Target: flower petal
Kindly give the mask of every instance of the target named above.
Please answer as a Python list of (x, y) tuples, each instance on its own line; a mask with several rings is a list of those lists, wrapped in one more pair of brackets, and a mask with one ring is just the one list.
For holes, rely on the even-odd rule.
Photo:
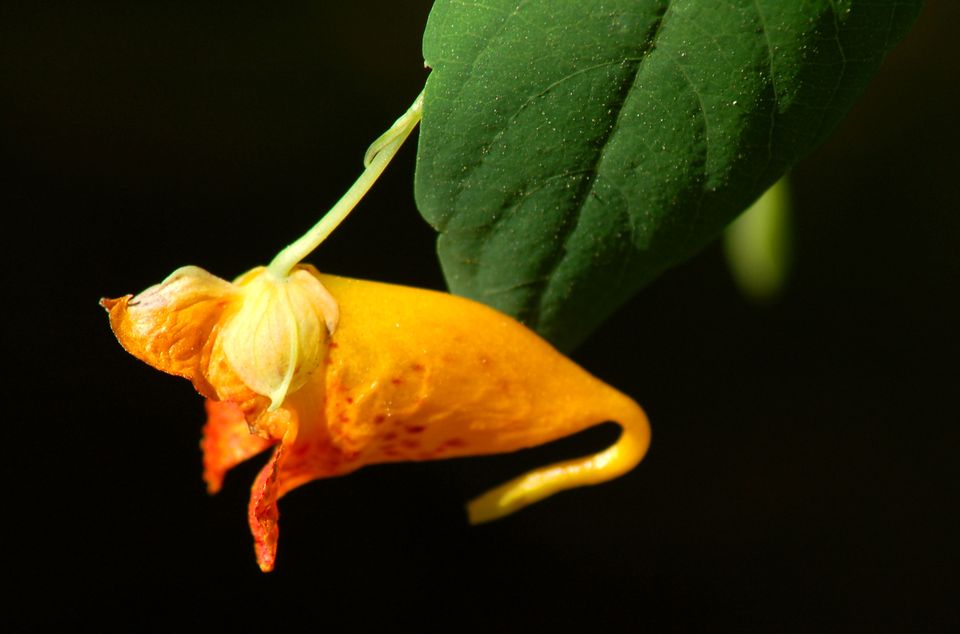
[(219, 492), (225, 474), (229, 469), (274, 445), (275, 441), (252, 434), (240, 406), (232, 402), (207, 399), (205, 405), (208, 417), (204, 427), (201, 445), (203, 453), (204, 479), (211, 494)]
[(189, 379), (200, 393), (209, 397), (214, 396), (214, 391), (203, 375), (208, 358), (211, 336), (226, 306), (235, 296), (234, 288), (230, 283), (194, 266), (187, 266), (179, 269), (159, 284), (151, 287), (134, 297), (129, 295), (115, 299), (101, 299), (101, 304), (109, 313), (111, 326), (119, 342), (130, 354), (162, 371)]
[(284, 454), (284, 448), (282, 444), (276, 448), (270, 460), (260, 472), (252, 488), (248, 511), (248, 519), (254, 539), (255, 553), (260, 569), (264, 572), (270, 572), (274, 567), (279, 533), (278, 524), (279, 513), (277, 508), (278, 488), (278, 476)]

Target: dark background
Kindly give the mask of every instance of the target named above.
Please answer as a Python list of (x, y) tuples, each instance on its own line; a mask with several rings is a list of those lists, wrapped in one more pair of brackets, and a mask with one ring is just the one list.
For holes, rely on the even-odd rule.
[[(96, 300), (141, 290), (183, 264), (197, 264), (228, 279), (263, 262), (314, 222), (359, 173), (363, 149), (414, 99), (426, 77), (418, 45), (430, 1), (348, 3), (4, 3), (0, 9), (0, 137), (2, 159), (4, 426), (2, 538), (5, 616), (17, 623), (82, 622), (143, 628), (167, 623), (289, 627), (301, 619), (316, 632), (441, 624), (451, 629), (711, 630), (923, 630), (957, 624), (960, 552), (957, 385), (960, 259), (958, 91), (960, 4), (930, 0), (915, 28), (831, 139), (793, 171), (797, 262), (784, 300), (769, 308), (753, 307), (737, 296), (717, 246), (655, 282), (573, 355), (583, 366), (643, 403), (655, 425), (653, 450), (638, 470), (613, 483), (563, 494), (503, 521), (470, 529), (461, 506), (466, 499), (537, 464), (602, 448), (617, 436), (613, 426), (515, 455), (367, 468), (352, 476), (306, 485), (283, 499), (278, 568), (268, 576), (256, 568), (245, 518), (248, 491), (262, 458), (231, 472), (221, 495), (208, 498), (200, 478), (201, 401), (186, 382), (157, 373), (121, 351)], [(412, 142), (347, 223), (310, 260), (327, 272), (442, 289), (431, 233), (412, 201)]]

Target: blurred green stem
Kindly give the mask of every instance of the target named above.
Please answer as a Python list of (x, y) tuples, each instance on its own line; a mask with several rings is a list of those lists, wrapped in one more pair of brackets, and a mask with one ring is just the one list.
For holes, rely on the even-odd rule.
[(749, 208), (727, 228), (724, 237), (724, 245), (727, 261), (737, 286), (746, 297), (756, 302), (765, 303), (775, 300), (782, 292), (788, 276), (792, 257), (791, 240), (791, 210), (788, 181), (788, 177), (784, 176), (768, 190)]

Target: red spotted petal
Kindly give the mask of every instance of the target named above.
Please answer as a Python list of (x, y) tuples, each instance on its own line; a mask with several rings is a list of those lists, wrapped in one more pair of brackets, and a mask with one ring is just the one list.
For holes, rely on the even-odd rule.
[(260, 569), (264, 572), (272, 572), (275, 562), (279, 531), (278, 524), (279, 514), (277, 504), (278, 494), (278, 476), (284, 454), (283, 445), (279, 445), (269, 461), (263, 468), (254, 483), (252, 488), (248, 511), (249, 524), (254, 538), (255, 553)]

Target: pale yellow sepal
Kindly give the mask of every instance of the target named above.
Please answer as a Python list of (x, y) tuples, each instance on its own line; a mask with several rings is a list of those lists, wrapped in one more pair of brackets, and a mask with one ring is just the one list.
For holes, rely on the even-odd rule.
[(288, 395), (302, 387), (310, 375), (323, 363), (326, 340), (336, 327), (339, 316), (337, 302), (315, 277), (303, 269), (296, 270), (284, 278), (278, 278), (262, 267), (251, 271), (235, 281), (243, 298), (239, 308), (225, 325), (221, 333), (223, 349), (227, 361), (240, 380), (252, 390), (271, 399), (270, 410), (276, 410)]

